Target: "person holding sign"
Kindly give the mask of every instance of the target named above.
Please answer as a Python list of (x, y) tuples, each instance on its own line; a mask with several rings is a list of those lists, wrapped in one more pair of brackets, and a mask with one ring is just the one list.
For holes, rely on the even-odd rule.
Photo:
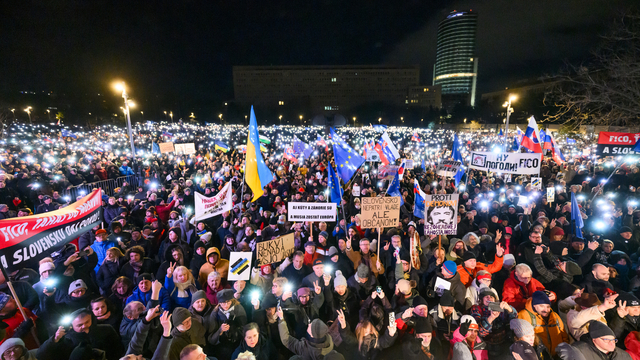
[(370, 250), (370, 241), (366, 238), (362, 238), (359, 243), (360, 250), (356, 252), (352, 247), (352, 236), (347, 240), (346, 249), (346, 253), (349, 258), (354, 264), (354, 272), (361, 263), (369, 267), (376, 277), (379, 275), (384, 273), (384, 268), (376, 254)]

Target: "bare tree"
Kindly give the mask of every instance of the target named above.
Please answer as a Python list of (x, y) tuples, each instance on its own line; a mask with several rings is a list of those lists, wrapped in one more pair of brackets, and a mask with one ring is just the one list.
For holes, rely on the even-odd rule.
[(575, 129), (581, 125), (613, 125), (620, 126), (637, 125), (640, 118), (640, 15), (624, 15), (613, 24), (610, 32), (603, 37), (603, 45), (593, 53), (589, 63), (578, 66), (568, 65), (566, 70), (560, 75), (547, 78), (548, 82), (557, 81), (545, 95), (544, 104), (555, 108), (546, 114), (544, 121), (558, 122)]

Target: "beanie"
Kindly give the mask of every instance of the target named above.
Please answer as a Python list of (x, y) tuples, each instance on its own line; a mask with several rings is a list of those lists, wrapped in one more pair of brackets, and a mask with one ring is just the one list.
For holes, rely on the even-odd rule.
[(206, 247), (203, 241), (199, 240), (195, 242), (194, 246), (194, 250), (196, 250), (201, 247), (206, 248)]
[(357, 277), (361, 279), (368, 279), (369, 277), (370, 270), (369, 267), (364, 264), (361, 263), (357, 268)]
[(191, 313), (186, 308), (180, 307), (178, 307), (173, 310), (172, 315), (173, 325), (177, 327), (178, 326), (182, 324), (185, 320), (191, 317)]
[(343, 276), (341, 271), (340, 270), (336, 270), (335, 275), (334, 284), (334, 288), (341, 285), (347, 286), (347, 281), (345, 277)]
[(90, 360), (94, 359), (94, 355), (93, 350), (91, 345), (85, 342), (82, 342), (72, 351), (69, 357), (69, 360)]
[(307, 287), (302, 287), (297, 290), (297, 294), (298, 298), (305, 296), (310, 296), (311, 292), (311, 289)]
[(328, 240), (329, 239), (329, 235), (328, 232), (324, 231), (321, 231), (319, 234), (319, 236), (321, 236)]
[(411, 262), (411, 257), (410, 253), (407, 249), (401, 248), (400, 247), (399, 254), (401, 261)]
[(632, 229), (630, 227), (626, 226), (622, 226), (619, 231), (619, 233), (623, 233), (628, 232), (633, 233)]
[(443, 263), (443, 267), (442, 268), (452, 275), (455, 275), (457, 271), (457, 266), (455, 262), (450, 260), (448, 260)]
[(328, 257), (331, 257), (339, 253), (338, 252), (338, 251), (336, 247), (335, 246), (331, 246), (328, 251)]
[(495, 302), (496, 300), (497, 302), (498, 298), (496, 295), (496, 293), (489, 288), (485, 286), (478, 289), (478, 299), (481, 303), (485, 296), (492, 296), (494, 299)]
[(22, 346), (23, 348), (27, 348), (23, 340), (19, 338), (7, 338), (0, 346), (0, 358), (5, 351), (12, 347), (17, 346)]
[(137, 280), (137, 283), (139, 283), (144, 280), (153, 281), (152, 275), (148, 273), (143, 273), (139, 275), (136, 280)]
[(476, 259), (476, 257), (474, 253), (469, 251), (467, 251), (463, 254), (462, 261), (464, 262), (468, 261), (466, 260)]
[(544, 304), (550, 305), (550, 301), (548, 296), (547, 295), (544, 291), (537, 291), (532, 294), (531, 300), (532, 298), (532, 306)]
[(569, 275), (574, 276), (582, 275), (582, 270), (580, 266), (576, 263), (572, 261), (566, 261), (565, 264), (566, 273)]
[(277, 225), (277, 221), (278, 221), (276, 217), (272, 217), (271, 219), (270, 217), (269, 224), (270, 225)]
[(54, 263), (50, 261), (46, 261), (39, 265), (39, 274), (41, 274), (45, 271), (55, 270), (55, 266)]
[(275, 296), (271, 293), (267, 293), (262, 300), (261, 304), (261, 308), (264, 309), (273, 308), (277, 306), (278, 301)]
[(328, 331), (328, 327), (327, 326), (323, 321), (319, 319), (316, 319), (311, 322), (311, 334), (314, 339), (323, 339), (326, 335)]
[(488, 224), (485, 222), (483, 221), (479, 223), (478, 227), (479, 229), (486, 228), (484, 229), (488, 228)]
[(510, 267), (511, 266), (515, 265), (516, 261), (515, 260), (515, 256), (512, 254), (505, 254), (503, 258), (503, 267), (506, 266)]
[(597, 321), (592, 321), (589, 325), (589, 334), (592, 339), (594, 339), (606, 336), (611, 336), (615, 337), (615, 333), (605, 324), (601, 322), (596, 320)]
[(439, 304), (442, 306), (453, 307), (455, 303), (455, 302), (454, 298), (452, 294), (449, 290), (445, 290), (442, 296), (441, 296)]
[(534, 329), (532, 325), (528, 322), (524, 320), (515, 318), (517, 319), (512, 319), (510, 322), (510, 327), (513, 332), (514, 330), (514, 333), (517, 338), (521, 338), (528, 335), (533, 335), (534, 333)]
[(432, 333), (433, 329), (430, 320), (426, 317), (416, 317), (415, 322), (415, 330), (416, 334)]
[(192, 296), (191, 305), (193, 305), (197, 300), (202, 299), (207, 299), (206, 297), (206, 293), (202, 290), (197, 290)]

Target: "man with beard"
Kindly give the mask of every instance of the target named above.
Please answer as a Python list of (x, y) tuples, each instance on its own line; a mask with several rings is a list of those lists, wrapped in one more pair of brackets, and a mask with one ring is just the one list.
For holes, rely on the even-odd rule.
[(545, 291), (536, 291), (527, 302), (524, 309), (518, 313), (518, 318), (529, 322), (534, 328), (535, 333), (539, 340), (549, 351), (553, 357), (556, 353), (556, 347), (563, 342), (570, 342), (563, 322), (559, 315), (551, 309), (551, 302)]
[(451, 293), (447, 289), (442, 296), (438, 305), (429, 312), (436, 325), (438, 339), (441, 343), (446, 344), (453, 338), (453, 333), (459, 327), (461, 314), (454, 309), (455, 300)]
[(478, 335), (479, 331), (479, 327), (475, 319), (469, 315), (464, 315), (461, 319), (461, 326), (455, 331), (451, 341), (452, 349), (452, 358), (457, 360), (460, 359), (468, 359), (473, 357), (476, 360), (488, 360), (488, 352), (486, 349), (486, 345)]
[(427, 215), (427, 225), (437, 228), (444, 226), (450, 226), (454, 224), (456, 219), (454, 218), (455, 214), (455, 208), (452, 206), (447, 206), (443, 207), (435, 207), (429, 208)]

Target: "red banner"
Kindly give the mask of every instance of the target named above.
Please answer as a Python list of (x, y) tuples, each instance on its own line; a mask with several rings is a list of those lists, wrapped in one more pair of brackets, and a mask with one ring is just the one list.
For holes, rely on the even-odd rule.
[(100, 190), (95, 190), (90, 194), (68, 206), (55, 211), (24, 217), (12, 218), (0, 221), (0, 261), (5, 268), (10, 271), (26, 267), (37, 266), (39, 260), (60, 249), (66, 244), (102, 222), (102, 202)]
[(640, 137), (640, 133), (631, 133), (609, 132), (599, 132), (598, 143), (596, 151), (596, 155), (605, 156), (614, 156), (631, 154), (632, 155), (637, 153), (632, 150)]

